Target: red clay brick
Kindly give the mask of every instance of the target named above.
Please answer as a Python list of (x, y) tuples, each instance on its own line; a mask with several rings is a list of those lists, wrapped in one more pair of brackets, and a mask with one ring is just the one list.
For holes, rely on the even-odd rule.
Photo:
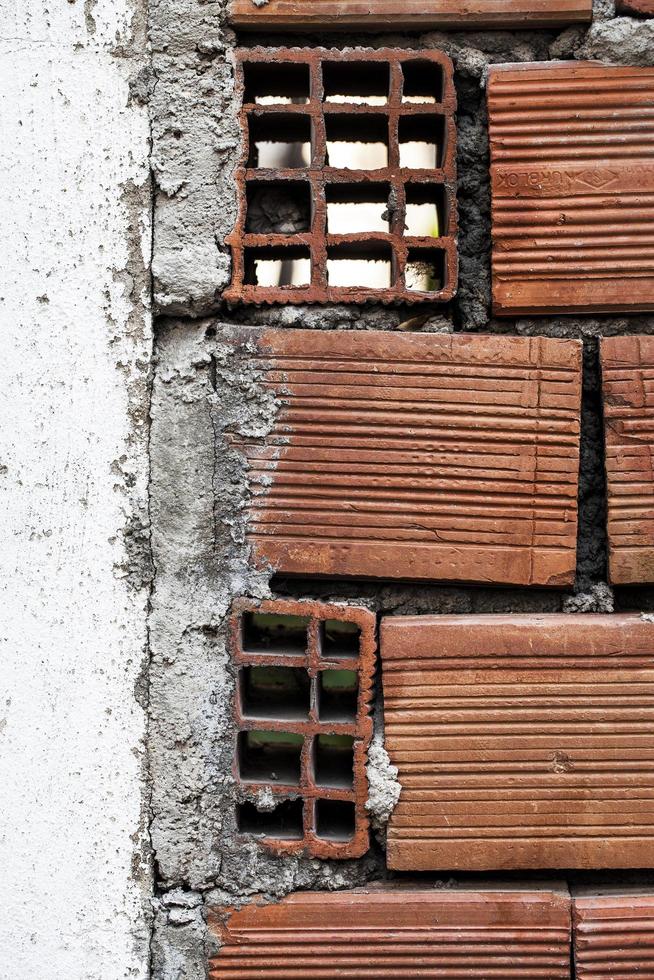
[(654, 583), (654, 384), (654, 336), (604, 338), (601, 343), (608, 506), (609, 573), (611, 582), (617, 585)]
[[(225, 297), (228, 301), (250, 303), (363, 302), (369, 300), (396, 302), (448, 301), (454, 295), (457, 281), (456, 138), (454, 115), (456, 104), (452, 63), (446, 55), (435, 51), (369, 50), (345, 51), (318, 49), (255, 48), (236, 52), (236, 81), (244, 150), (236, 176), (239, 197), (239, 214), (235, 229), (227, 239), (233, 253), (233, 278)], [(328, 228), (328, 203), (331, 197), (366, 196), (372, 186), (384, 188), (378, 214), (388, 213), (388, 230), (331, 234)], [(339, 257), (390, 260), (390, 287), (336, 286), (328, 282), (328, 262)], [(387, 165), (368, 170), (330, 166), (327, 154), (331, 131), (333, 141), (387, 143)], [(277, 261), (284, 256), (311, 259), (310, 283), (284, 286), (257, 284), (253, 260), (268, 257)], [(299, 196), (295, 222), (252, 223), (247, 203), (270, 189), (276, 196), (283, 192)], [(272, 140), (310, 143), (310, 163), (282, 168), (262, 167), (254, 144)], [(440, 236), (410, 236), (405, 229), (407, 197), (426, 195), (437, 204)], [(402, 164), (402, 146), (411, 141), (431, 141), (436, 147), (434, 165), (413, 169)], [(426, 258), (434, 261), (437, 282), (429, 290), (411, 288), (411, 265)], [(434, 81), (422, 104), (404, 100), (403, 89), (408, 86), (411, 95), (416, 62), (422, 66), (421, 78)], [(385, 104), (360, 104), (356, 95), (376, 99), (387, 97)], [(344, 102), (327, 99), (330, 94), (345, 98)], [(268, 94), (274, 104), (259, 101)]]
[(253, 492), (247, 526), (256, 565), (289, 574), (559, 586), (573, 582), (576, 555), (581, 346), (578, 342), (536, 338), (461, 336), (408, 333), (238, 329), (222, 328), (221, 339), (251, 358), (263, 384), (276, 392), (280, 406), (273, 427), (263, 442), (238, 442), (247, 459)]
[(386, 746), (403, 788), (388, 828), (388, 867), (397, 870), (460, 870), (649, 867), (654, 843), (654, 774), (651, 763), (654, 742), (654, 624), (636, 615), (610, 615), (506, 615), (391, 617), (382, 620), (381, 634)]
[(239, 29), (285, 31), (318, 29), (339, 30), (367, 29), (376, 32), (383, 30), (421, 30), (435, 28), (517, 28), (554, 27), (570, 23), (591, 21), (592, 0), (547, 0), (541, 3), (534, 0), (469, 0), (463, 8), (459, 0), (369, 0), (363, 4), (356, 0), (274, 0), (258, 7), (249, 0), (232, 0), (230, 7), (230, 22)]
[(590, 888), (573, 895), (573, 935), (575, 974), (577, 980), (654, 980), (654, 891), (615, 888), (594, 892)]
[[(376, 622), (374, 614), (364, 608), (312, 601), (256, 600), (240, 599), (233, 606), (230, 636), (231, 657), (239, 673), (235, 703), (235, 722), (239, 733), (234, 765), (235, 778), (250, 796), (261, 790), (270, 790), (280, 801), (302, 799), (302, 826), (290, 840), (270, 834), (262, 837), (263, 846), (280, 853), (306, 852), (315, 857), (341, 859), (362, 856), (369, 848), (369, 821), (365, 805), (369, 791), (366, 772), (367, 752), (373, 730), (369, 713), (375, 665), (376, 641)], [(276, 772), (277, 780), (260, 773), (244, 773), (239, 745), (247, 732), (291, 733), (303, 739), (297, 779), (288, 779), (283, 771)], [(288, 668), (306, 674), (308, 683), (306, 712), (296, 704), (285, 704), (270, 691), (250, 707), (246, 700), (246, 671), (250, 668)], [(283, 637), (276, 642), (274, 632), (250, 638), (247, 616), (252, 613), (308, 619), (303, 637)], [(356, 673), (358, 684), (354, 703), (345, 710), (341, 707), (327, 709), (323, 676), (330, 671), (348, 671)], [(351, 781), (343, 778), (343, 768), (335, 766), (333, 749), (321, 750), (321, 743), (330, 736), (346, 736), (352, 738)], [(347, 810), (353, 824), (350, 830), (343, 829), (341, 815), (333, 813), (333, 802)], [(344, 624), (355, 632), (342, 634), (339, 630)]]
[(247, 980), (298, 977), (320, 980), (365, 978), (403, 980), (408, 978), (486, 980), (491, 976), (507, 980), (570, 980), (570, 898), (565, 888), (555, 884), (497, 884), (492, 886), (437, 888), (410, 884), (371, 886), (353, 891), (332, 893), (296, 893), (276, 904), (253, 904), (240, 910), (216, 909), (209, 912), (209, 927), (223, 948), (209, 963), (209, 980)]
[(654, 306), (654, 242), (650, 231), (654, 220), (654, 122), (647, 113), (654, 102), (654, 68), (614, 67), (572, 62), (561, 65), (494, 66), (490, 71), (488, 89), (489, 130), (491, 151), (493, 304), (496, 315), (653, 310)]
[(617, 0), (616, 5), (616, 13), (620, 15), (632, 16), (649, 17), (654, 16), (654, 4), (653, 0)]

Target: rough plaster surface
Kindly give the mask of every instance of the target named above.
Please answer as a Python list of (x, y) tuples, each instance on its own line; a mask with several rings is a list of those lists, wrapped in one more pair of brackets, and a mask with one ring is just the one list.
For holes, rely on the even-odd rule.
[(3, 345), (1, 372), (2, 434), (0, 441), (2, 640), (0, 651), (0, 863), (4, 904), (0, 926), (0, 977), (4, 980), (121, 980), (148, 977), (151, 873), (148, 861), (143, 703), (147, 604), (147, 407), (151, 336), (148, 310), (150, 229), (147, 110), (131, 96), (145, 63), (144, 3), (139, 0), (78, 0), (48, 4), (40, 0), (0, 0), (1, 148), (4, 206), (0, 234), (3, 272), (0, 299)]

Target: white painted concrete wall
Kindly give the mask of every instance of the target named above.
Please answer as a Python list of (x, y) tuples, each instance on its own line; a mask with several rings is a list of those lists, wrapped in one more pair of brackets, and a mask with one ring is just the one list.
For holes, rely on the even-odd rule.
[(149, 877), (147, 863), (139, 859), (144, 833), (144, 714), (133, 693), (146, 653), (146, 590), (129, 584), (122, 531), (134, 510), (145, 505), (147, 485), (145, 405), (150, 348), (150, 324), (139, 277), (150, 258), (147, 180), (148, 128), (146, 109), (128, 103), (128, 80), (145, 62), (139, 0), (0, 0), (0, 352), (0, 895), (0, 977), (4, 980), (120, 980), (147, 976)]

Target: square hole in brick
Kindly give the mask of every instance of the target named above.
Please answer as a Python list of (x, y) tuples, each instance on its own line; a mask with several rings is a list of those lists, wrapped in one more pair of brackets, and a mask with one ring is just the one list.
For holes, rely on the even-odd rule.
[(315, 802), (316, 826), (316, 835), (323, 839), (338, 842), (347, 842), (353, 838), (355, 830), (355, 806), (353, 802), (334, 800), (320, 799)]
[(420, 114), (400, 117), (399, 124), (399, 140), (400, 164), (401, 168), (418, 169), (433, 169), (439, 166), (443, 156), (443, 152), (445, 133), (444, 118), (440, 115)]
[(239, 673), (239, 686), (241, 709), (244, 716), (251, 718), (289, 720), (308, 720), (310, 705), (310, 680), (308, 672), (302, 668), (263, 665), (243, 667)]
[(279, 803), (273, 810), (266, 812), (260, 812), (252, 803), (248, 802), (237, 805), (237, 826), (240, 833), (263, 837), (269, 837), (279, 839), (298, 840), (303, 838), (303, 804), (301, 799), (296, 800), (285, 800)]
[(248, 247), (244, 249), (244, 284), (268, 287), (296, 287), (309, 285), (311, 280), (311, 268), (310, 251), (307, 246), (288, 246), (270, 247), (263, 246), (254, 248)]
[(311, 161), (311, 119), (307, 114), (273, 113), (252, 114), (248, 117), (249, 135), (249, 149), (248, 168), (272, 168), (281, 169), (307, 167)]
[(407, 290), (427, 293), (440, 291), (445, 278), (445, 263), (446, 259), (445, 252), (439, 249), (419, 248), (409, 249), (405, 273), (405, 282)]
[(309, 617), (247, 611), (242, 614), (242, 649), (244, 653), (272, 654), (278, 656), (303, 656), (307, 650)]
[(268, 63), (262, 62), (245, 62), (243, 66), (244, 80), (244, 104), (306, 104), (310, 97), (310, 65), (285, 62)]
[(390, 186), (386, 184), (361, 183), (345, 184), (336, 183), (326, 185), (327, 221), (327, 234), (366, 233), (381, 231), (388, 233), (390, 229), (388, 211)]
[(354, 780), (354, 741), (353, 736), (328, 734), (315, 736), (313, 744), (313, 764), (315, 784), (320, 787), (338, 789), (352, 789)]
[(370, 115), (362, 114), (342, 115), (329, 113), (325, 115), (327, 150), (326, 166), (341, 169), (352, 169), (372, 171), (388, 167), (388, 118), (384, 115)]
[(446, 211), (445, 204), (445, 192), (443, 186), (424, 184), (407, 184), (406, 189), (406, 204), (405, 235), (413, 237), (432, 237), (436, 238), (447, 233), (445, 218)]
[(356, 623), (334, 619), (327, 619), (321, 625), (320, 636), (321, 654), (323, 658), (328, 660), (337, 659), (354, 659), (358, 657), (360, 652), (361, 632), (360, 628)]
[(329, 287), (390, 288), (394, 283), (393, 256), (391, 245), (385, 242), (362, 243), (350, 243), (327, 247), (327, 275)]
[(356, 671), (348, 670), (325, 670), (318, 673), (318, 716), (320, 721), (331, 721), (344, 723), (356, 722), (358, 695), (358, 675)]
[(242, 782), (263, 783), (274, 783), (291, 786), (298, 786), (300, 781), (301, 754), (304, 736), (294, 733), (261, 730), (255, 731), (240, 732), (238, 736), (238, 758), (239, 774)]
[(311, 229), (312, 209), (311, 188), (307, 181), (248, 181), (246, 189), (247, 207), (245, 229), (248, 234), (295, 234), (307, 232)]
[(403, 102), (418, 104), (434, 104), (442, 101), (444, 80), (442, 67), (434, 62), (420, 59), (413, 61), (407, 61), (402, 64), (403, 80)]
[(377, 105), (387, 104), (390, 87), (390, 66), (383, 62), (347, 61), (323, 62), (323, 74), (324, 96), (326, 102)]

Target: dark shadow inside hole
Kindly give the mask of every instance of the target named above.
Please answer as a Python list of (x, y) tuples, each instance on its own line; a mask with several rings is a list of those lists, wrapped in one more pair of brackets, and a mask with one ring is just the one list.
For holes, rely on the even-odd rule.
[(278, 804), (273, 811), (261, 812), (257, 810), (253, 803), (247, 802), (237, 805), (237, 829), (241, 833), (264, 837), (268, 836), (288, 840), (303, 839), (303, 807), (302, 800), (285, 800)]
[(292, 169), (309, 166), (311, 156), (311, 118), (306, 114), (274, 113), (250, 114), (248, 118), (249, 134), (249, 149), (248, 168), (288, 168)]
[(262, 718), (298, 720), (308, 719), (310, 704), (310, 680), (308, 672), (302, 668), (263, 665), (243, 667), (239, 673), (241, 708), (244, 716), (252, 718)]
[(443, 93), (443, 72), (442, 67), (428, 60), (405, 61), (402, 66), (403, 76), (403, 102), (426, 104), (432, 104), (442, 101)]
[(444, 155), (445, 123), (442, 115), (420, 114), (399, 117), (399, 136), (400, 166), (404, 168), (415, 169), (433, 169), (440, 166)]
[(283, 287), (300, 287), (309, 285), (311, 281), (311, 261), (309, 248), (304, 246), (289, 246), (269, 247), (264, 246), (255, 248), (247, 247), (244, 251), (244, 283), (268, 288)]
[(245, 229), (248, 234), (296, 234), (310, 231), (312, 215), (311, 189), (309, 183), (304, 181), (248, 181), (246, 189), (247, 208)]
[(342, 115), (329, 113), (325, 115), (327, 149), (326, 166), (342, 169), (359, 169), (371, 171), (388, 167), (388, 118), (384, 115), (368, 115), (364, 114)]
[(314, 738), (313, 751), (314, 779), (317, 786), (338, 789), (352, 789), (354, 780), (354, 752), (353, 748), (354, 740), (352, 736), (340, 735), (319, 735)]
[(242, 650), (246, 653), (262, 653), (278, 655), (302, 655), (307, 651), (309, 617), (256, 612), (245, 612), (242, 616)]
[(244, 80), (244, 103), (249, 104), (257, 103), (264, 104), (271, 102), (300, 104), (308, 102), (310, 95), (310, 65), (284, 62), (273, 63), (247, 62), (243, 64)]
[(382, 104), (388, 101), (390, 86), (390, 67), (386, 62), (341, 61), (323, 63), (323, 80), (325, 101), (345, 101), (357, 104)]
[(295, 786), (299, 785), (300, 777), (301, 754), (303, 743), (303, 737), (295, 733), (264, 731), (249, 731), (238, 733), (238, 756), (239, 774), (242, 782), (271, 783)]
[(405, 271), (405, 284), (407, 290), (421, 292), (436, 292), (443, 288), (445, 277), (445, 265), (446, 259), (445, 252), (439, 249), (421, 248), (413, 248), (408, 250), (408, 256)]
[(321, 653), (324, 659), (354, 658), (358, 657), (359, 653), (361, 634), (361, 630), (357, 623), (332, 619), (327, 619), (321, 625), (320, 637), (321, 645)]
[(373, 232), (389, 232), (389, 209), (390, 185), (381, 183), (370, 183), (366, 181), (352, 184), (327, 184), (325, 189), (327, 209), (327, 234), (345, 234)]
[(448, 234), (446, 217), (447, 213), (444, 187), (440, 185), (424, 184), (406, 184), (406, 202), (405, 235), (412, 237), (439, 237)]
[(392, 247), (386, 242), (357, 243), (359, 242), (327, 247), (327, 276), (329, 285), (333, 287), (355, 287), (376, 289), (391, 288), (395, 279)]
[(321, 721), (352, 722), (356, 720), (358, 696), (358, 675), (356, 671), (346, 670), (325, 670), (318, 673), (318, 716)]
[(341, 842), (350, 841), (354, 835), (355, 827), (355, 805), (351, 802), (345, 801), (318, 799), (316, 803), (316, 835), (321, 838)]

